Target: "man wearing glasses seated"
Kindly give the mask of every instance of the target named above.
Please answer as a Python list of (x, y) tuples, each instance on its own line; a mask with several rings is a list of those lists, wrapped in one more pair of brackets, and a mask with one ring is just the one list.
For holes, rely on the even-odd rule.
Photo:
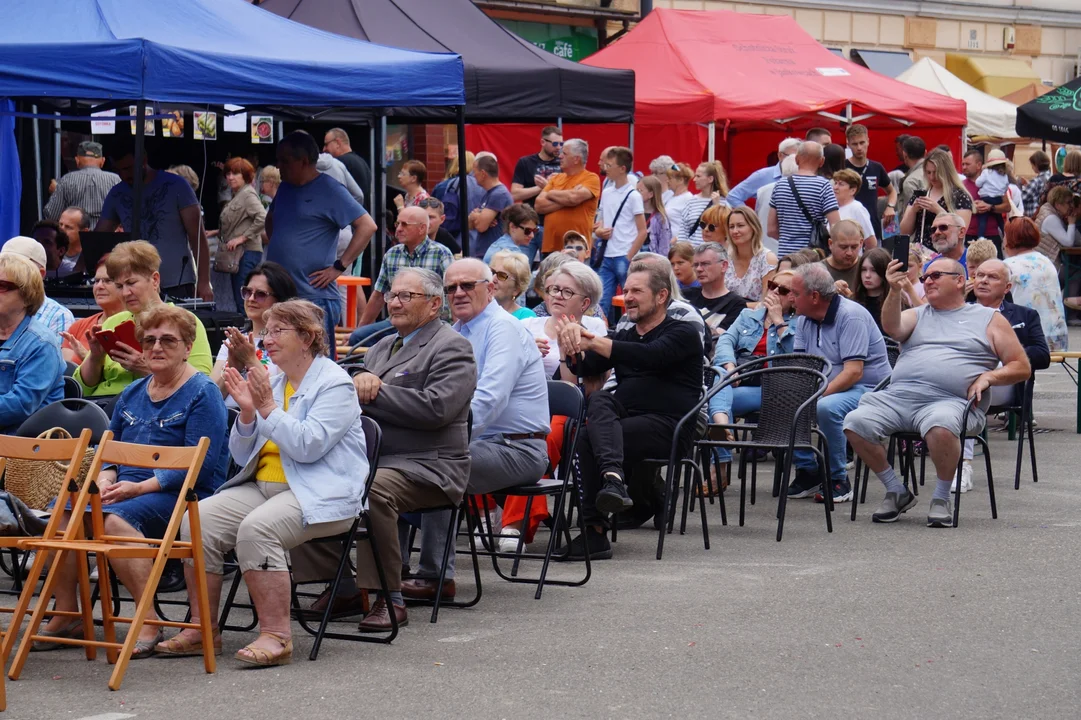
[[(538, 480), (548, 467), (547, 438), (549, 429), (547, 378), (534, 337), (493, 299), (492, 270), (478, 259), (468, 258), (453, 262), (445, 273), (443, 289), (454, 320), (454, 329), (471, 344), (476, 363), (476, 388), (471, 400), (472, 422), (469, 450), (471, 460), (465, 492), (472, 494), (486, 494)], [(402, 583), (402, 593), (406, 599), (433, 600), (440, 590), (437, 586), (450, 515), (450, 510), (422, 515), (420, 563), (414, 577)], [(455, 597), (454, 556), (452, 552), (441, 593), (444, 600)], [(409, 557), (409, 548), (403, 547), (402, 558)]]
[[(857, 408), (844, 419), (844, 431), (854, 450), (886, 486), (886, 497), (872, 518), (874, 522), (893, 522), (918, 502), (889, 465), (884, 444), (894, 432), (918, 432), (924, 439), (938, 476), (927, 519), (928, 527), (952, 527), (953, 515), (949, 496), (961, 453), (960, 435), (977, 432), (984, 424), (986, 408), (990, 405), (993, 386), (1007, 386), (1026, 380), (1031, 372), (1029, 361), (1008, 320), (993, 307), (965, 303), (965, 269), (957, 260), (941, 257), (932, 261), (921, 279), (928, 304), (901, 311), (901, 299), (905, 277), (900, 261), (892, 261), (886, 274), (890, 288), (882, 310), (882, 325), (888, 334), (903, 345), (887, 389), (863, 395)], [(969, 399), (977, 399), (966, 429), (960, 426)], [(934, 223), (941, 224), (941, 214)]]
[(372, 294), (358, 323), (357, 329), (350, 335), (349, 344), (353, 346), (375, 333), (390, 328), (392, 324), (390, 320), (376, 321), (385, 304), (384, 294), (390, 290), (397, 271), (407, 267), (417, 267), (431, 270), (441, 276), (454, 259), (448, 248), (428, 238), (430, 220), (426, 209), (412, 206), (401, 209), (395, 224), (395, 237), (399, 241), (386, 252)]

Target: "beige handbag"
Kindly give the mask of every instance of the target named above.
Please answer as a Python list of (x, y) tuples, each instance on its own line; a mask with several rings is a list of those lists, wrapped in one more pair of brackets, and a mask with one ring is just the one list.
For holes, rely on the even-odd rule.
[[(6, 491), (18, 498), (29, 507), (36, 510), (45, 510), (49, 502), (57, 497), (68, 470), (68, 464), (57, 461), (40, 461), (17, 459), (9, 459), (4, 474), (4, 486)], [(88, 448), (84, 455), (76, 480), (81, 485), (85, 479), (91, 465), (95, 452), (94, 448)], [(55, 427), (38, 435), (42, 439), (68, 439), (72, 437), (68, 431), (60, 427)]]

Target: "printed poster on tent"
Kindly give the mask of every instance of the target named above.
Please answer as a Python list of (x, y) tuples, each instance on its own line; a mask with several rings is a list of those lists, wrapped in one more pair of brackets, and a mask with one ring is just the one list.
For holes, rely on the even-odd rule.
[[(152, 118), (145, 120), (145, 136), (150, 137), (155, 136), (155, 122)], [(129, 106), (129, 116), (133, 117), (137, 117), (137, 106), (131, 105), (133, 106)], [(131, 134), (134, 136), (136, 133), (136, 127), (135, 120), (130, 121)], [(154, 114), (153, 108), (148, 105), (145, 109), (145, 115), (149, 116)]]
[(194, 127), (193, 136), (195, 140), (205, 140), (212, 141), (217, 140), (217, 113), (213, 112), (194, 111)]
[(253, 115), (251, 118), (251, 135), (253, 144), (273, 144), (274, 140), (273, 121), (272, 116)]
[(161, 113), (172, 117), (162, 119), (163, 138), (183, 138), (185, 130), (185, 122), (182, 110), (176, 109), (163, 109)]

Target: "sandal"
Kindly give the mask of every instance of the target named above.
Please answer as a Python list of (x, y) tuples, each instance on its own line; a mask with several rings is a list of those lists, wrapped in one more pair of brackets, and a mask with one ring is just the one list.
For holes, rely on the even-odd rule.
[(161, 643), (164, 639), (163, 629), (159, 627), (154, 637), (149, 640), (138, 640), (135, 644), (131, 655), (131, 659), (140, 659), (147, 658), (154, 654), (157, 645)]
[(707, 498), (716, 497), (725, 491), (729, 485), (729, 471), (731, 466), (730, 462), (720, 463), (721, 471), (719, 482), (716, 476), (716, 464), (710, 464), (707, 482), (708, 487), (704, 487), (698, 483), (694, 487), (694, 493), (695, 497), (703, 496)]
[[(246, 664), (263, 667), (275, 666), (289, 664), (291, 660), (293, 646), (291, 638), (286, 638), (275, 633), (263, 632), (259, 634), (259, 639), (265, 636), (274, 639), (281, 647), (281, 652), (274, 654), (267, 650), (250, 644), (236, 653), (235, 659)], [(250, 655), (244, 654), (246, 650)]]
[[(157, 654), (161, 656), (179, 657), (202, 656), (204, 648), (201, 633), (198, 640), (192, 640), (190, 635), (185, 637), (182, 632), (156, 645), (154, 649)], [(214, 655), (218, 656), (222, 655), (222, 637), (220, 629), (213, 634), (213, 641)]]

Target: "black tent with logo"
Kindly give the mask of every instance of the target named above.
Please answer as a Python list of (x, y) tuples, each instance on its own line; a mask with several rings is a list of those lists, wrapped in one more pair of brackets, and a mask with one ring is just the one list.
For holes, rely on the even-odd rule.
[(1070, 82), (1018, 107), (1017, 112), (1016, 129), (1019, 137), (1028, 137), (1070, 144), (1081, 144), (1081, 76)]

